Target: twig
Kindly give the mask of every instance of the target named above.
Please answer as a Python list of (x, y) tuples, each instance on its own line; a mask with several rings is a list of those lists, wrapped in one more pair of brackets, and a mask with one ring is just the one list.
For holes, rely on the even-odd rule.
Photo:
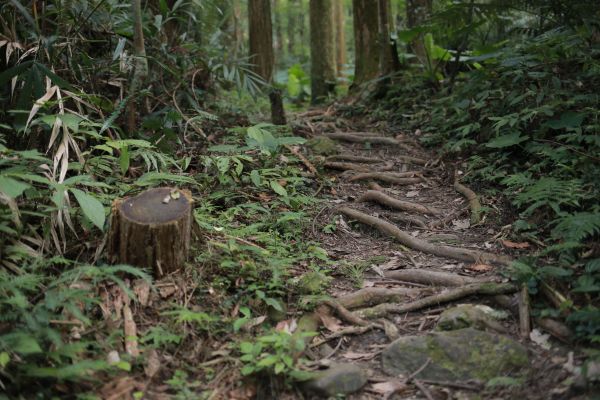
[(508, 258), (485, 252), (462, 248), (439, 245), (428, 242), (414, 237), (390, 223), (351, 208), (347, 207), (341, 207), (337, 211), (343, 214), (358, 221), (373, 227), (381, 232), (390, 236), (395, 239), (400, 243), (411, 248), (427, 253), (436, 255), (442, 257), (446, 257), (463, 261), (472, 262), (491, 263), (503, 265), (507, 265), (510, 261)]
[(284, 145), (285, 148), (300, 159), (307, 168), (309, 171), (313, 176), (317, 176), (318, 172), (312, 163), (295, 147), (293, 147), (289, 145)]
[(431, 393), (430, 392), (420, 380), (415, 379), (413, 382), (414, 384), (428, 400), (435, 400)]
[(355, 311), (354, 313), (358, 318), (363, 319), (379, 318), (391, 313), (395, 313), (400, 314), (414, 311), (439, 304), (457, 300), (471, 295), (480, 294), (492, 295), (509, 293), (513, 293), (518, 290), (514, 285), (507, 283), (498, 284), (490, 282), (478, 283), (471, 284), (461, 287), (449, 289), (437, 294), (430, 296), (406, 304), (384, 303), (373, 307)]
[(369, 190), (361, 196), (357, 201), (360, 202), (371, 201), (396, 209), (404, 211), (410, 211), (424, 214), (437, 215), (441, 213), (439, 210), (416, 203), (409, 202), (396, 199), (380, 191), (373, 190)]

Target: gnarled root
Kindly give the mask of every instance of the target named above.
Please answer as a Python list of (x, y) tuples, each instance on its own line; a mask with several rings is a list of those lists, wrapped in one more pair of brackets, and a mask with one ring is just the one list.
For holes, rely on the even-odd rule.
[(466, 197), (468, 201), (471, 212), (471, 224), (479, 223), (481, 219), (481, 205), (477, 196), (476, 193), (466, 186), (465, 186), (459, 182), (458, 178), (455, 178), (454, 189), (459, 193)]
[(399, 302), (408, 298), (413, 298), (422, 293), (426, 290), (407, 288), (383, 288), (371, 287), (369, 288), (364, 288), (344, 296), (338, 298), (338, 303), (349, 309), (353, 309), (367, 306), (371, 306), (386, 302)]
[(398, 210), (415, 212), (425, 214), (434, 215), (438, 215), (442, 212), (434, 208), (415, 203), (408, 202), (396, 199), (380, 191), (373, 190), (369, 190), (358, 199), (359, 202), (372, 201)]
[(418, 183), (423, 182), (423, 178), (419, 176), (418, 172), (395, 173), (389, 172), (368, 172), (362, 173), (352, 176), (349, 180), (351, 182), (362, 180), (372, 180), (372, 179), (395, 184), (402, 185), (406, 185)]

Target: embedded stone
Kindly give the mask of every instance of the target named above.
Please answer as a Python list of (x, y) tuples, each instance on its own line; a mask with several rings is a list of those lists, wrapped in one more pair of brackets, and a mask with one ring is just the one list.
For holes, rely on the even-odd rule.
[(341, 364), (335, 363), (325, 370), (315, 372), (313, 378), (306, 382), (305, 387), (308, 391), (317, 393), (324, 396), (334, 396), (354, 393), (361, 389), (367, 382), (367, 375), (361, 368), (353, 364)]

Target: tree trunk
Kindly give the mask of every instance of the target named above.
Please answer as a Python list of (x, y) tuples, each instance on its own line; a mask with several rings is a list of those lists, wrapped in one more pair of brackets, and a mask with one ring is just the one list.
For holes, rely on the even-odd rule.
[(336, 53), (336, 62), (337, 76), (342, 76), (344, 67), (346, 63), (346, 50), (344, 22), (345, 22), (344, 13), (343, 0), (334, 0), (335, 29)]
[[(409, 29), (415, 28), (423, 23), (428, 19), (432, 12), (432, 0), (407, 0), (406, 6), (407, 18), (407, 25)], [(423, 34), (419, 34), (410, 44), (410, 47), (413, 52), (421, 62), (425, 63), (428, 62), (423, 40)]]
[(241, 48), (243, 42), (242, 19), (242, 11), (241, 6), (239, 0), (233, 0), (232, 6), (233, 30), (234, 51), (236, 56), (238, 54)]
[(271, 5), (270, 0), (248, 0), (248, 7), (249, 29), (249, 42), (251, 61), (254, 65), (253, 69), (268, 85), (267, 90), (271, 104), (272, 123), (276, 124), (285, 124), (285, 115), (280, 91), (276, 89), (272, 86), (272, 79), (274, 62), (273, 43), (273, 33), (271, 17)]
[(143, 81), (148, 76), (148, 65), (145, 48), (144, 39), (141, 0), (132, 0), (132, 15), (134, 26), (133, 38), (134, 52), (134, 65), (133, 74), (131, 78), (129, 93), (132, 96), (128, 103), (127, 120), (127, 124), (128, 134), (130, 135), (137, 130), (137, 123), (136, 119), (137, 111), (136, 96), (134, 95), (139, 89)]
[(298, 8), (298, 0), (288, 0), (287, 7), (287, 49), (288, 55), (292, 56), (296, 56), (296, 50), (295, 46), (296, 44), (295, 37), (296, 39), (297, 18), (297, 14), (301, 11)]
[(282, 19), (280, 14), (279, 5), (280, 4), (278, 0), (273, 0), (272, 8), (274, 13), (275, 25), (275, 51), (277, 56), (276, 58), (279, 63), (284, 51), (283, 40), (282, 23)]
[(324, 100), (335, 88), (336, 70), (334, 43), (333, 14), (333, 0), (310, 0), (310, 8), (309, 12), (310, 22), (310, 41), (311, 63), (311, 83), (312, 103), (315, 104)]
[(152, 269), (158, 278), (182, 268), (187, 258), (190, 245), (192, 214), (192, 195), (187, 191), (170, 188), (152, 188), (134, 197), (116, 200), (113, 204), (110, 229), (108, 239), (108, 251), (111, 262), (116, 263), (122, 263)]
[(391, 28), (391, 5), (389, 0), (378, 0), (379, 22), (379, 30), (380, 44), (379, 71), (380, 75), (387, 75), (394, 72), (398, 63), (394, 60), (394, 55), (393, 48), (390, 36)]
[(355, 72), (354, 81), (352, 86), (355, 87), (373, 79), (377, 78), (379, 70), (379, 63), (380, 53), (379, 46), (380, 42), (379, 37), (379, 16), (377, 4), (372, 0), (353, 0), (354, 37), (355, 43)]

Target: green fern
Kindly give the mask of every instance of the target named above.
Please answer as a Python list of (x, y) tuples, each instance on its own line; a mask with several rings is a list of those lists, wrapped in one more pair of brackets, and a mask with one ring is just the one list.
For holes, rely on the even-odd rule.
[(528, 205), (527, 209), (524, 211), (524, 215), (530, 215), (537, 209), (545, 206), (550, 207), (557, 215), (562, 211), (560, 206), (578, 206), (582, 191), (582, 183), (578, 180), (562, 180), (552, 177), (546, 177), (540, 179), (531, 185), (525, 188), (522, 192), (517, 194), (514, 199), (514, 203), (519, 207)]
[(558, 223), (553, 230), (552, 233), (554, 237), (569, 241), (574, 241), (579, 242), (589, 237), (600, 233), (600, 213), (588, 212), (580, 212), (560, 218)]

